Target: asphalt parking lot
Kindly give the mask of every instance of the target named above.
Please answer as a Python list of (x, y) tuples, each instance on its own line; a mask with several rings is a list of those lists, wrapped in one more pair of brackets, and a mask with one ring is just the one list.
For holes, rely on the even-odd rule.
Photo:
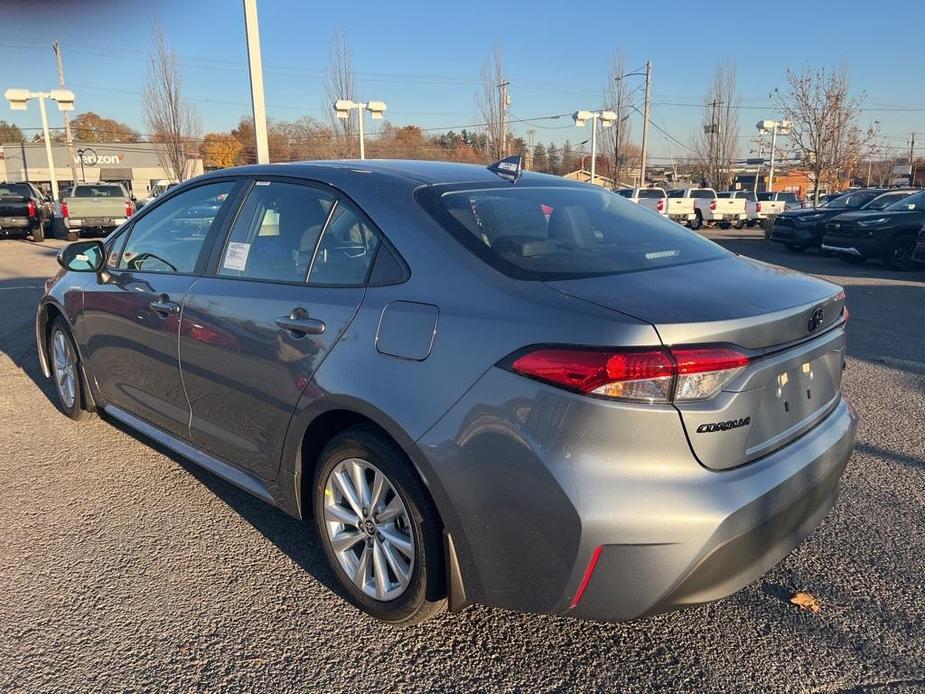
[[(845, 392), (862, 417), (859, 438), (836, 508), (811, 537), (772, 572), (728, 600), (623, 625), (521, 615), (477, 606), (407, 630), (393, 630), (361, 615), (337, 597), (314, 531), (140, 437), (99, 418), (79, 425), (60, 415), (52, 404), (52, 385), (40, 376), (31, 324), (44, 279), (55, 271), (56, 242), (0, 241), (0, 484), (0, 691), (195, 689), (345, 691), (452, 691), (653, 690), (891, 691), (925, 689), (925, 272), (899, 274), (872, 262), (857, 267), (810, 252), (795, 256), (766, 242), (757, 232), (706, 232), (736, 252), (822, 276), (846, 286), (851, 316)], [(806, 612), (787, 602), (794, 591), (808, 591), (821, 601), (821, 612)]]

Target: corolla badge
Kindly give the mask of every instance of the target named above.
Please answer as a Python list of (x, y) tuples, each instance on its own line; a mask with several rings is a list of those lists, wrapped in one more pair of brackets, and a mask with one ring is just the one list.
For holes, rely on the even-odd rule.
[(807, 327), (809, 332), (812, 332), (816, 330), (822, 325), (824, 318), (824, 309), (821, 307), (816, 307), (812, 312), (809, 319)]

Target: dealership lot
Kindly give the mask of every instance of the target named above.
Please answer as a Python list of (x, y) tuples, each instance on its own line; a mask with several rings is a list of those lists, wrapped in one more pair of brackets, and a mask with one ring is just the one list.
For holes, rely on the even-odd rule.
[[(513, 690), (682, 688), (716, 690), (739, 688), (837, 691), (859, 687), (917, 688), (925, 685), (925, 615), (922, 561), (925, 551), (925, 272), (896, 274), (875, 263), (853, 266), (809, 252), (795, 256), (764, 241), (758, 233), (707, 231), (733, 251), (823, 276), (846, 286), (851, 317), (845, 391), (862, 418), (857, 450), (848, 468), (840, 501), (825, 523), (779, 567), (731, 599), (630, 624), (602, 624), (520, 615), (477, 607), (401, 632), (366, 619), (332, 593), (334, 584), (313, 531), (177, 457), (103, 420), (77, 425), (57, 413), (35, 357), (32, 318), (44, 278), (55, 271), (54, 254), (61, 244), (0, 241), (0, 296), (4, 309), (0, 342), (0, 425), (7, 436), (0, 457), (4, 502), (0, 507), (0, 587), (7, 606), (0, 615), (0, 689), (20, 691), (117, 688), (210, 688), (332, 690)], [(802, 589), (822, 602), (820, 613), (803, 612), (786, 600)]]

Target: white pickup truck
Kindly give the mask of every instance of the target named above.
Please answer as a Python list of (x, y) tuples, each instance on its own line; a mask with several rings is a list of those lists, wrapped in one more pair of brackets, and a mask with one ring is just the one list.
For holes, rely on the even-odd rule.
[[(762, 204), (757, 198), (754, 192), (749, 190), (739, 190), (735, 191), (727, 191), (718, 193), (719, 198), (740, 198), (745, 200), (746, 204), (746, 224), (751, 227), (758, 223), (765, 216), (762, 211)], [(741, 225), (733, 224), (737, 228), (741, 228)]]
[(766, 217), (775, 216), (788, 210), (802, 208), (802, 203), (795, 192), (783, 191), (781, 192), (760, 192), (757, 197), (762, 206), (762, 218)]
[(677, 189), (669, 192), (669, 197), (689, 198), (693, 199), (695, 208), (695, 217), (690, 223), (691, 229), (698, 229), (704, 224), (714, 224), (725, 228), (733, 224), (740, 228), (744, 225), (747, 216), (745, 200), (741, 198), (719, 198), (715, 190), (711, 188), (688, 188), (686, 189)]
[(61, 212), (67, 232), (68, 240), (73, 241), (78, 239), (82, 233), (95, 232), (105, 235), (126, 221), (135, 211), (134, 202), (120, 183), (82, 183), (76, 184), (61, 204)]
[(615, 191), (620, 195), (634, 202), (674, 221), (682, 224), (689, 223), (695, 218), (694, 201), (688, 198), (670, 198), (664, 189), (656, 187), (650, 188), (626, 188)]

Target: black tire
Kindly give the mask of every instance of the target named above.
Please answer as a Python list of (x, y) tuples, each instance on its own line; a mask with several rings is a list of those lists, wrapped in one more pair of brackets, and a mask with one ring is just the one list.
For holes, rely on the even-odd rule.
[[(445, 611), (447, 604), (442, 525), (432, 500), (409, 460), (397, 445), (371, 427), (361, 425), (349, 429), (334, 437), (323, 450), (315, 467), (312, 505), (317, 529), (328, 561), (349, 602), (376, 619), (397, 626), (407, 626), (424, 621)], [(364, 592), (343, 569), (332, 545), (325, 518), (326, 490), (329, 476), (337, 465), (348, 459), (357, 459), (370, 463), (384, 475), (406, 508), (414, 551), (410, 581), (402, 593), (392, 600), (378, 600)], [(364, 551), (360, 539), (358, 550)], [(375, 518), (371, 509), (368, 517)]]
[[(59, 316), (52, 321), (49, 332), (47, 347), (56, 394), (55, 403), (59, 410), (68, 417), (76, 421), (82, 421), (90, 418), (92, 414), (87, 407), (88, 399), (81, 373), (81, 363), (70, 330), (66, 322)], [(70, 358), (73, 371), (73, 397), (69, 400), (66, 396), (66, 390), (60, 383), (58, 367), (56, 363), (55, 344), (59, 334), (62, 340), (62, 344)]]
[(72, 231), (67, 231), (65, 239), (69, 242), (73, 242), (79, 240), (80, 237), (78, 232)]
[(890, 269), (904, 271), (912, 269), (914, 262), (912, 258), (916, 244), (916, 238), (909, 236), (906, 236), (892, 239), (887, 246), (884, 256), (884, 262)]
[(733, 223), (733, 228), (734, 228), (738, 230), (743, 229), (746, 223), (744, 220), (738, 220)]
[(701, 213), (697, 211), (693, 220), (690, 220), (689, 225), (692, 230), (699, 230), (703, 225), (703, 219)]
[(786, 243), (785, 248), (789, 251), (795, 253), (799, 253), (803, 252), (807, 247), (804, 245), (792, 243)]
[(43, 224), (39, 224), (36, 228), (32, 230), (31, 234), (31, 238), (33, 242), (43, 242), (45, 239), (45, 230)]
[(731, 225), (729, 222), (722, 221), (717, 224), (717, 226), (721, 229), (729, 229)]
[(748, 228), (753, 228), (758, 222), (757, 220), (753, 219), (751, 220), (747, 220), (746, 224)]

